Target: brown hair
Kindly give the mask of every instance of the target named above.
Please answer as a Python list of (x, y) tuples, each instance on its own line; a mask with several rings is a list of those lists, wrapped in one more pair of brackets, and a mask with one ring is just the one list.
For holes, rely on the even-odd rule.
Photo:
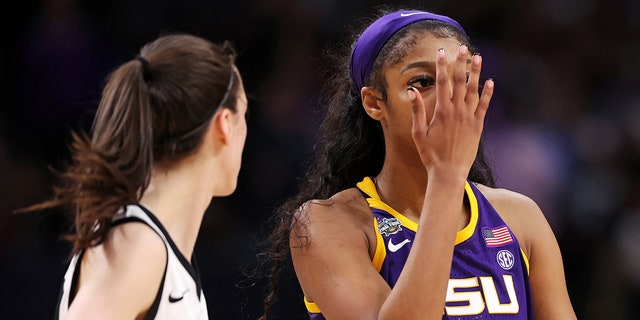
[(18, 211), (30, 211), (62, 206), (73, 215), (74, 225), (71, 233), (65, 238), (73, 243), (72, 255), (83, 249), (103, 243), (110, 229), (113, 216), (126, 205), (137, 203), (148, 186), (154, 164), (170, 167), (175, 163), (193, 153), (201, 143), (205, 130), (217, 108), (222, 107), (236, 111), (236, 97), (239, 86), (239, 79), (234, 66), (236, 54), (232, 45), (227, 42), (218, 45), (196, 36), (185, 34), (169, 34), (160, 37), (144, 46), (137, 57), (119, 66), (108, 76), (91, 130), (90, 136), (85, 133), (72, 133), (71, 164), (59, 175), (60, 181), (54, 188), (54, 195), (52, 199)]

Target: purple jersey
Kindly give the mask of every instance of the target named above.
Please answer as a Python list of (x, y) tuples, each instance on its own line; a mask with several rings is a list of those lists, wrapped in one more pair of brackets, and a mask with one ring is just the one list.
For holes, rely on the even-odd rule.
[[(465, 187), (471, 210), (470, 221), (466, 227), (457, 232), (443, 319), (533, 319), (533, 310), (530, 298), (528, 271), (528, 261), (515, 236), (488, 201), (472, 183), (467, 183)], [(372, 210), (377, 240), (377, 245), (372, 263), (392, 289), (395, 285), (411, 249), (418, 225), (381, 201), (371, 178), (367, 177), (356, 186), (367, 196), (367, 201)], [(305, 300), (310, 319), (315, 320), (325, 319), (316, 304)]]

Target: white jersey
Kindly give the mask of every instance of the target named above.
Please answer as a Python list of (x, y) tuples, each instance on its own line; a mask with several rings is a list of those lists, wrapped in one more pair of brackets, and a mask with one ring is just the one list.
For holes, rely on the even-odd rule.
[[(195, 267), (195, 262), (192, 258), (193, 266), (186, 260), (157, 218), (147, 209), (139, 205), (129, 205), (124, 213), (116, 215), (114, 219), (114, 226), (123, 223), (136, 221), (145, 223), (157, 232), (163, 240), (167, 249), (167, 263), (161, 286), (154, 302), (144, 319), (208, 319), (208, 312), (205, 297), (202, 290), (198, 271)], [(70, 305), (75, 295), (80, 264), (83, 252), (80, 252), (73, 257), (65, 275), (57, 315), (61, 319), (65, 319)]]

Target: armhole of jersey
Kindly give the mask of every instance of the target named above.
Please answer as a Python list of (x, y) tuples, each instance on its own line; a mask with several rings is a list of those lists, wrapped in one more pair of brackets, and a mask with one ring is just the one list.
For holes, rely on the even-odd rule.
[[(64, 282), (60, 288), (60, 290), (59, 295), (54, 314), (54, 320), (59, 320), (60, 312), (60, 308), (64, 294)], [(67, 308), (68, 310), (68, 307)]]
[(165, 265), (165, 271), (162, 278), (159, 290), (154, 301), (154, 302), (150, 308), (147, 312), (144, 318), (145, 319), (150, 320), (155, 319), (157, 314), (160, 302), (162, 298), (162, 292), (163, 292), (166, 275), (168, 262), (168, 256), (167, 258), (167, 265)]
[(376, 247), (372, 261), (373, 265), (379, 273), (381, 269), (383, 262), (386, 257), (386, 251), (383, 238), (378, 229), (378, 220), (374, 217), (373, 219), (374, 223), (373, 228), (374, 226), (374, 232), (376, 236)]
[[(75, 265), (74, 273), (73, 273), (69, 291), (69, 297), (67, 302), (67, 311), (70, 306), (75, 298), (78, 288), (78, 279), (81, 267), (82, 259), (83, 256), (86, 250), (82, 250), (79, 254)], [(60, 302), (63, 303), (65, 302)]]
[(470, 238), (473, 234), (476, 228), (478, 221), (479, 214), (478, 207), (478, 202), (470, 183), (468, 180), (465, 184), (465, 191), (466, 197), (469, 203), (470, 209), (470, 214), (469, 223), (461, 230), (456, 233), (455, 246), (465, 241)]
[[(379, 273), (381, 269), (383, 262), (386, 257), (386, 251), (383, 238), (378, 229), (378, 222), (374, 215), (373, 217), (373, 224), (374, 232), (376, 236), (376, 246), (372, 260), (372, 264)], [(370, 207), (370, 209), (372, 205), (372, 201), (376, 201), (376, 199), (371, 197), (369, 193), (377, 194), (371, 178), (366, 176), (362, 181), (357, 184), (357, 188), (365, 199)], [(389, 211), (394, 211), (393, 209), (387, 206)], [(400, 218), (406, 219), (405, 217), (399, 214)], [(379, 201), (377, 201), (381, 204), (386, 206), (387, 205)], [(407, 219), (409, 222), (413, 222), (411, 221)]]
[(527, 256), (521, 247), (520, 249), (522, 257), (523, 262), (524, 261), (526, 268), (527, 275), (529, 275), (529, 261)]
[(315, 303), (308, 300), (306, 296), (304, 296), (304, 302), (307, 310), (312, 313), (321, 313), (320, 309), (319, 308)]
[(163, 289), (168, 266), (169, 258), (169, 248), (165, 239), (163, 235), (151, 225), (142, 219), (138, 217), (133, 216), (120, 219), (116, 221), (112, 224), (112, 227), (126, 223), (133, 222), (139, 222), (144, 224), (148, 227), (152, 229), (161, 239), (165, 247), (166, 252), (167, 256), (166, 255), (165, 269), (161, 281), (160, 286), (153, 303), (147, 312), (144, 318), (150, 320), (155, 318), (157, 313), (162, 296)]
[(165, 228), (155, 215), (146, 207), (142, 204), (135, 205), (140, 208), (146, 215), (149, 220), (154, 224), (154, 230), (164, 239), (168, 255), (170, 250), (180, 263), (191, 276), (196, 284), (197, 295), (199, 298), (202, 294), (202, 286), (198, 269), (194, 254), (191, 257), (191, 262), (184, 257)]

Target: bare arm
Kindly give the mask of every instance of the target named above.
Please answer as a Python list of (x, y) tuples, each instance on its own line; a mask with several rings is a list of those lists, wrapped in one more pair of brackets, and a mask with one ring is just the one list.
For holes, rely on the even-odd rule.
[(543, 319), (556, 319), (560, 320), (576, 318), (567, 290), (561, 253), (555, 236), (543, 213), (537, 204), (531, 199), (521, 194), (503, 189), (493, 189), (482, 187), (483, 191), (494, 207), (512, 229), (529, 259), (529, 271), (532, 300), (536, 318)]
[(533, 304), (536, 317), (540, 319), (556, 319), (560, 320), (576, 318), (567, 290), (561, 254), (556, 238), (546, 219), (537, 205), (531, 201), (531, 208), (532, 212), (529, 223), (530, 227), (529, 231), (531, 240), (530, 265), (530, 280)]
[[(316, 303), (327, 319), (376, 319), (378, 310), (391, 290), (372, 264), (369, 252), (369, 244), (365, 228), (372, 229), (373, 223), (370, 212), (360, 213), (352, 202), (337, 199), (320, 202), (310, 202), (304, 206), (305, 212), (298, 215), (303, 224), (291, 234), (290, 248), (296, 274), (306, 297)], [(311, 241), (303, 245), (304, 238), (295, 237), (296, 232), (307, 235)], [(346, 191), (336, 198), (350, 197)], [(367, 210), (365, 199), (359, 198)]]
[(69, 309), (67, 319), (135, 319), (147, 312), (153, 301), (158, 291), (167, 260), (166, 249), (162, 240), (152, 229), (142, 223), (128, 223), (115, 228), (104, 243), (98, 246), (87, 250), (82, 260), (78, 291)]

